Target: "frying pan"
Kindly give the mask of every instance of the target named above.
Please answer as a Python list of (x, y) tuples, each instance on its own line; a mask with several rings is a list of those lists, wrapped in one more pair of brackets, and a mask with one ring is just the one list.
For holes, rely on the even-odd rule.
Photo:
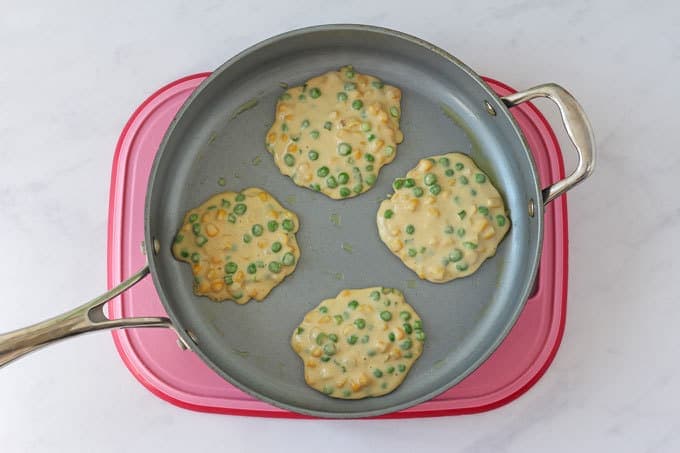
[[(594, 163), (594, 141), (589, 122), (576, 100), (559, 85), (546, 84), (500, 98), (469, 67), (436, 46), (396, 31), (364, 25), (328, 25), (295, 30), (254, 45), (222, 65), (187, 99), (168, 129), (155, 158), (148, 185), (145, 208), (145, 240), (148, 265), (109, 292), (65, 314), (24, 329), (0, 335), (0, 366), (53, 341), (77, 334), (111, 328), (168, 327), (176, 330), (182, 342), (225, 379), (252, 395), (277, 406), (308, 415), (342, 418), (374, 416), (402, 409), (426, 401), (459, 382), (488, 358), (513, 326), (532, 289), (542, 245), (544, 206), (591, 174)], [(274, 107), (283, 83), (298, 85), (313, 76), (352, 63), (359, 72), (375, 75), (403, 90), (401, 127), (405, 137), (394, 162), (383, 168), (373, 189), (357, 198), (337, 201), (298, 186), (279, 173), (264, 146), (264, 136), (274, 118)], [(513, 225), (496, 254), (473, 275), (443, 285), (418, 280), (379, 240), (374, 218), (379, 202), (390, 192), (393, 179), (404, 174), (423, 157), (451, 151), (465, 151), (487, 172), (504, 197)], [(308, 310), (342, 290), (378, 285), (399, 288), (421, 316), (428, 336), (423, 353), (400, 388), (385, 396), (351, 401), (330, 398), (304, 385), (302, 363), (288, 345), (291, 332)], [(171, 243), (185, 212), (221, 190), (237, 191), (250, 186), (262, 187), (299, 215), (301, 225), (298, 237), (302, 255), (296, 270), (261, 303), (217, 303), (193, 295), (191, 270), (171, 256)], [(573, 174), (543, 190), (540, 186), (532, 155), (508, 108), (537, 97), (554, 100), (579, 159)], [(169, 318), (107, 319), (102, 305), (150, 274)], [(342, 243), (351, 245), (352, 254), (340, 248)], [(219, 188), (217, 180), (225, 176), (227, 185)]]

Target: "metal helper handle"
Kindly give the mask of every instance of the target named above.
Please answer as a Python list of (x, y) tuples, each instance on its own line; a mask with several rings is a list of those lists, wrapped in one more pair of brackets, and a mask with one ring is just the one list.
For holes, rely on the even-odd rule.
[(557, 105), (561, 113), (562, 121), (568, 135), (576, 150), (578, 157), (578, 162), (575, 170), (565, 178), (549, 186), (542, 191), (544, 205), (547, 204), (563, 193), (569, 190), (592, 174), (595, 162), (595, 140), (590, 123), (582, 107), (570, 93), (559, 85), (552, 83), (548, 83), (502, 97), (502, 102), (509, 108), (538, 97), (544, 97), (549, 99)]
[(105, 316), (103, 309), (104, 304), (142, 280), (149, 273), (149, 269), (147, 266), (126, 280), (102, 295), (70, 311), (37, 324), (0, 335), (0, 368), (12, 361), (26, 354), (56, 341), (80, 334), (106, 329), (138, 327), (172, 327), (170, 319), (162, 317), (152, 317), (109, 319)]

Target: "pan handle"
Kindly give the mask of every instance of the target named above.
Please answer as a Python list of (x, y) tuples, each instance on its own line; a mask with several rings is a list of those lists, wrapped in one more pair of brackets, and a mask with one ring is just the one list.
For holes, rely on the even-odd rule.
[(509, 108), (538, 97), (546, 97), (555, 103), (559, 108), (564, 126), (570, 139), (576, 150), (578, 157), (578, 162), (575, 170), (570, 175), (542, 190), (544, 204), (547, 204), (591, 175), (594, 169), (596, 149), (594, 135), (589, 121), (583, 109), (573, 96), (565, 88), (553, 83), (548, 83), (502, 97), (502, 102)]
[(146, 266), (129, 278), (107, 292), (76, 308), (63, 314), (25, 328), (20, 329), (0, 335), (0, 368), (12, 361), (26, 354), (56, 341), (76, 335), (105, 329), (137, 327), (172, 327), (170, 320), (162, 317), (149, 317), (114, 319), (109, 319), (105, 316), (103, 308), (104, 304), (136, 284), (144, 278), (149, 272), (150, 267)]

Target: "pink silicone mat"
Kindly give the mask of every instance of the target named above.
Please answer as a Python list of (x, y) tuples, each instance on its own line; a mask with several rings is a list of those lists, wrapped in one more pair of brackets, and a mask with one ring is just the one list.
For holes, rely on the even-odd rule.
[[(548, 368), (560, 344), (564, 327), (566, 307), (568, 258), (568, 240), (566, 199), (563, 195), (548, 206), (545, 213), (545, 234), (539, 273), (535, 290), (516, 324), (502, 344), (484, 364), (459, 384), (432, 400), (382, 418), (418, 417), (472, 413), (491, 409), (507, 403), (528, 390)], [(108, 233), (108, 286), (112, 287), (145, 265), (145, 258), (140, 249), (143, 240), (145, 191), (153, 159), (165, 131), (175, 114), (188, 96), (209, 74), (203, 73), (183, 78), (167, 85), (149, 97), (133, 114), (121, 134), (114, 156), (110, 194)], [(237, 389), (221, 378), (192, 353), (178, 348), (176, 335), (170, 329), (132, 329), (113, 331), (113, 339), (123, 361), (136, 378), (154, 394), (180, 407), (207, 412), (275, 417), (303, 417), (257, 400)], [(525, 103), (512, 109), (533, 153), (542, 183), (546, 185), (564, 177), (562, 156), (552, 129), (533, 104)], [(164, 316), (164, 310), (149, 277), (108, 304), (110, 317)], [(491, 79), (484, 79), (501, 96), (515, 91), (509, 87)]]

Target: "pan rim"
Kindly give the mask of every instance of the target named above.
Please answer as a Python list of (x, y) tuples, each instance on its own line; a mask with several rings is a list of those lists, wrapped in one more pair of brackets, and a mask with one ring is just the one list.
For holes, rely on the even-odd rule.
[[(521, 142), (523, 150), (531, 164), (529, 170), (534, 182), (532, 198), (535, 202), (535, 219), (537, 223), (534, 253), (529, 258), (525, 283), (521, 290), (521, 300), (494, 341), (472, 364), (445, 385), (436, 388), (417, 398), (376, 409), (351, 412), (339, 412), (311, 409), (288, 403), (284, 403), (250, 388), (246, 383), (237, 380), (219, 367), (198, 347), (192, 349), (209, 367), (230, 383), (251, 396), (274, 406), (308, 416), (343, 419), (374, 417), (402, 410), (429, 400), (458, 384), (488, 359), (503, 341), (516, 322), (523, 310), (532, 288), (538, 269), (543, 242), (543, 220), (544, 210), (536, 165), (525, 138), (516, 121), (506, 106), (476, 72), (452, 55), (439, 47), (420, 38), (395, 30), (378, 26), (359, 24), (325, 24), (296, 29), (273, 36), (250, 46), (229, 59), (213, 71), (195, 90), (187, 99), (171, 122), (160, 144), (153, 163), (147, 187), (145, 203), (144, 237), (147, 244), (154, 242), (150, 229), (151, 196), (158, 172), (158, 167), (168, 143), (180, 119), (213, 80), (245, 57), (277, 42), (301, 35), (317, 32), (338, 31), (366, 31), (386, 35), (415, 44), (435, 54), (460, 68), (486, 92), (497, 113), (509, 122), (513, 132)], [(168, 302), (169, 298), (157, 276), (156, 257), (149, 253), (148, 262), (153, 282), (162, 303), (175, 328), (176, 333), (189, 345), (195, 344), (185, 329)]]

